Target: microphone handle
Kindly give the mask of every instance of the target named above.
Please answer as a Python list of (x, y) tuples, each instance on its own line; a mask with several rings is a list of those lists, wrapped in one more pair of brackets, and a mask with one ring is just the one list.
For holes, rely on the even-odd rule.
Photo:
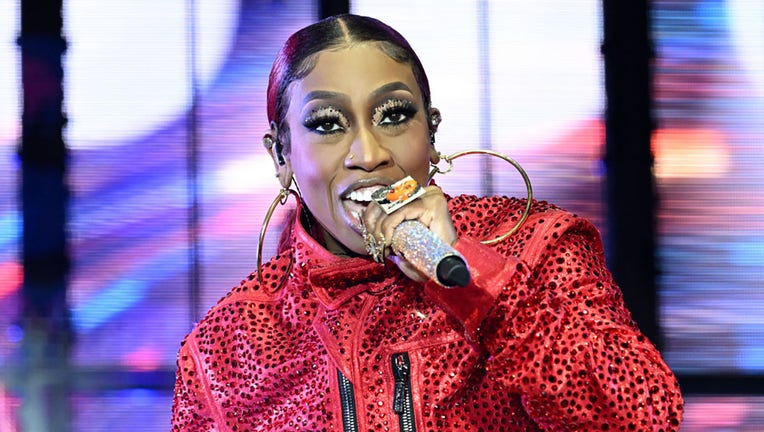
[(393, 252), (400, 257), (404, 259), (430, 278), (445, 286), (465, 286), (469, 284), (471, 277), (465, 260), (456, 250), (436, 236), (419, 221), (408, 220), (400, 223), (395, 229), (391, 240)]

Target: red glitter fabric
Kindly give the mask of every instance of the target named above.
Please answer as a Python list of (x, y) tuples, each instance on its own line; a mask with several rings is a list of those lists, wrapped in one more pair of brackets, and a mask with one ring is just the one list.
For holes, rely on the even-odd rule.
[(431, 282), (422, 285), (409, 280), (394, 266), (375, 263), (369, 259), (336, 257), (321, 247), (296, 222), (289, 246), (263, 267), (264, 286), (259, 286), (255, 272), (219, 302), (185, 339), (179, 352), (172, 421), (173, 431), (252, 431), (343, 430), (337, 370), (350, 380), (354, 388), (357, 426), (360, 431), (399, 431), (399, 415), (392, 409), (395, 387), (390, 357), (397, 353), (409, 354), (415, 431), (678, 431), (683, 405), (677, 381), (653, 345), (637, 330), (605, 265), (599, 232), (588, 221), (542, 202), (535, 202), (531, 215), (518, 232), (498, 244), (486, 246), (478, 242), (506, 232), (520, 217), (526, 202), (509, 198), (460, 196), (448, 201), (459, 239), (454, 246), (465, 256), (473, 276), (470, 286), (450, 290)]

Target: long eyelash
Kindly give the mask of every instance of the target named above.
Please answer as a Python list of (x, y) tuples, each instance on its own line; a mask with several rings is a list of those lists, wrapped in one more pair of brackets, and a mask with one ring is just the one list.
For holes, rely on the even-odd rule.
[(309, 129), (314, 130), (323, 124), (335, 122), (341, 125), (342, 127), (347, 129), (349, 125), (342, 111), (330, 106), (321, 107), (311, 110), (310, 114), (303, 119), (303, 126)]
[(384, 118), (392, 113), (398, 112), (404, 114), (409, 118), (413, 117), (416, 114), (417, 110), (416, 106), (410, 101), (402, 99), (388, 99), (373, 110), (372, 119), (373, 124), (379, 124)]

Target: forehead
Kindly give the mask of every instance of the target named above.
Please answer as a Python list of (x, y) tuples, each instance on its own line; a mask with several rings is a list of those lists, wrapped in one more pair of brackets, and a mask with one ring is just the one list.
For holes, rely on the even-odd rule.
[(305, 94), (314, 91), (323, 90), (339, 92), (351, 97), (365, 97), (372, 91), (386, 84), (393, 82), (402, 82), (414, 92), (416, 97), (422, 97), (410, 64), (397, 62), (372, 43), (363, 43), (337, 49), (320, 52), (317, 56), (314, 68), (304, 78), (293, 83), (292, 96), (299, 101)]

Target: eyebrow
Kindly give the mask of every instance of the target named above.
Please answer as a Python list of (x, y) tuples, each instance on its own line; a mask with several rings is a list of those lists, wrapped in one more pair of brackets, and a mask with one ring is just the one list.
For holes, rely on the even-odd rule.
[[(347, 95), (338, 92), (323, 90), (317, 90), (307, 93), (303, 100), (303, 105), (304, 105), (313, 100), (319, 99), (336, 100), (343, 100), (347, 101), (349, 99)], [(372, 93), (372, 97), (377, 97), (385, 93), (400, 90), (407, 91), (413, 95), (415, 93), (405, 83), (398, 81), (385, 84), (376, 89)]]
[(304, 105), (313, 100), (320, 99), (334, 99), (347, 100), (348, 98), (347, 96), (341, 93), (331, 91), (319, 90), (309, 92), (304, 98), (303, 101), (303, 105)]
[(405, 83), (398, 81), (383, 85), (372, 92), (372, 97), (377, 97), (385, 93), (394, 91), (399, 90), (405, 90), (413, 95), (414, 93)]

